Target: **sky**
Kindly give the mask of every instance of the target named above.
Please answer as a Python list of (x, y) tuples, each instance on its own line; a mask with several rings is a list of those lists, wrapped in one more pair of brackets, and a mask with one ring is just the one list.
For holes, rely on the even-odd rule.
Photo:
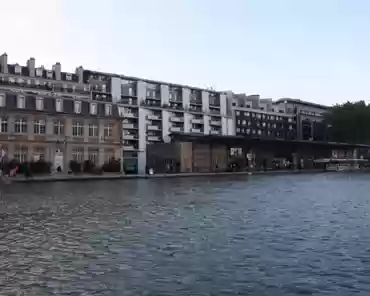
[(0, 0), (1, 16), (0, 53), (7, 52), (9, 62), (25, 65), (30, 56), (35, 57), (37, 66), (43, 65), (49, 69), (56, 62), (61, 62), (63, 71), (73, 71), (79, 66), (89, 69), (200, 87), (212, 87), (219, 91), (231, 90), (237, 93), (259, 94), (264, 98), (277, 99), (287, 97), (330, 105), (347, 101), (364, 100), (370, 103), (370, 1), (366, 0), (166, 0), (31, 0)]

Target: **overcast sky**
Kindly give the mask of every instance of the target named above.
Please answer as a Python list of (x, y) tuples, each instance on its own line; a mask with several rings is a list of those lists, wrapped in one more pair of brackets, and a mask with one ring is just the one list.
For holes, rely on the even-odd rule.
[(36, 64), (50, 67), (57, 61), (61, 62), (64, 71), (73, 71), (80, 65), (92, 69), (203, 87), (211, 86), (218, 90), (228, 90), (260, 95), (267, 98), (291, 97), (325, 104), (362, 99), (370, 102), (370, 0), (231, 0), (227, 1), (213, 0), (72, 0), (0, 0), (1, 18), (0, 51), (8, 53), (9, 62), (24, 64), (30, 56), (36, 57)]

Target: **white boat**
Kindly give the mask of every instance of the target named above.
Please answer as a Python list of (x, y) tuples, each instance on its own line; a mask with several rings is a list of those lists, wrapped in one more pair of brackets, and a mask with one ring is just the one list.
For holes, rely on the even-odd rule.
[(317, 164), (321, 164), (325, 165), (325, 169), (328, 171), (353, 171), (360, 170), (360, 164), (364, 164), (369, 162), (365, 159), (346, 159), (328, 158), (324, 158), (322, 159), (318, 159), (314, 161)]

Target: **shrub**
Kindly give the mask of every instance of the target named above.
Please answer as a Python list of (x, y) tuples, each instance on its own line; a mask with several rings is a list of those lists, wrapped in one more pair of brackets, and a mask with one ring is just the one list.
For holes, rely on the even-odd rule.
[(104, 172), (114, 172), (116, 173), (121, 172), (121, 163), (120, 159), (116, 159), (112, 158), (109, 162), (103, 164), (102, 169)]
[(95, 167), (95, 165), (92, 161), (88, 160), (86, 160), (85, 162), (84, 160), (83, 168), (83, 172), (88, 173), (92, 173)]
[(69, 166), (70, 170), (74, 173), (80, 173), (81, 171), (81, 167), (82, 165), (76, 161), (72, 160), (71, 160), (69, 164)]

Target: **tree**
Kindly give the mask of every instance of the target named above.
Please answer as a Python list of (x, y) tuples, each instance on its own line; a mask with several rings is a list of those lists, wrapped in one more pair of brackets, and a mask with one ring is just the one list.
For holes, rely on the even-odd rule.
[(349, 102), (342, 104), (338, 104), (332, 107), (330, 111), (326, 116), (325, 121), (330, 131), (331, 138), (333, 141), (340, 142), (357, 143), (366, 144), (370, 143), (370, 105), (366, 105), (365, 101), (352, 102), (354, 103)]

